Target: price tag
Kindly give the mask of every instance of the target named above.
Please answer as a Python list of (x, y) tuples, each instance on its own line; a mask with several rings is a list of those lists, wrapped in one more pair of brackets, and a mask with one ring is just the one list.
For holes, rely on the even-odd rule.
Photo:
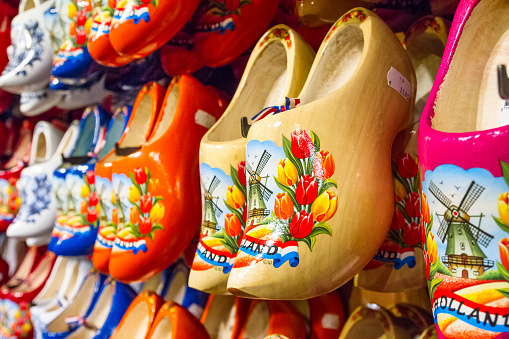
[(200, 109), (196, 112), (195, 117), (195, 123), (200, 125), (208, 129), (214, 125), (216, 121), (216, 118), (212, 115)]
[(411, 85), (409, 81), (398, 71), (392, 66), (387, 74), (387, 78), (388, 84), (391, 87), (399, 93), (408, 101), (411, 96)]

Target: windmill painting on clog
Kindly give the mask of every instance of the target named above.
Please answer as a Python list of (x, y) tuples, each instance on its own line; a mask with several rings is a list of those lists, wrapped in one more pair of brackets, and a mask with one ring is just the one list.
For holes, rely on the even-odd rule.
[[(412, 64), (398, 39), (384, 22), (370, 11), (362, 8), (354, 8), (339, 19), (326, 36), (318, 52), (306, 82), (299, 96), (300, 106), (265, 117), (252, 124), (247, 135), (246, 159), (247, 181), (247, 214), (246, 228), (235, 263), (228, 279), (228, 290), (238, 296), (269, 299), (306, 299), (327, 293), (346, 283), (371, 260), (386, 237), (394, 210), (390, 152), (395, 135), (409, 124), (415, 98), (415, 75)], [(373, 227), (373, 220), (379, 221), (379, 226)]]
[(113, 47), (120, 55), (125, 55), (134, 58), (140, 58), (149, 55), (167, 42), (177, 33), (192, 16), (198, 5), (199, 0), (117, 0), (113, 20), (111, 24), (110, 35), (110, 40)]
[(240, 118), (245, 114), (247, 106), (255, 114), (268, 106), (279, 105), (285, 102), (285, 97), (295, 97), (300, 92), (310, 69), (314, 55), (313, 51), (297, 33), (285, 25), (277, 25), (266, 32), (259, 40), (251, 56), (238, 88), (224, 115), (205, 135), (200, 144), (200, 168), (203, 208), (203, 214), (199, 245), (192, 267), (189, 286), (209, 293), (220, 294), (227, 294), (226, 285), (229, 273), (233, 266), (245, 226), (247, 216), (246, 203), (247, 202), (245, 152), (246, 139), (241, 134)]
[(418, 122), (438, 71), (449, 31), (449, 23), (443, 19), (438, 17), (427, 16), (418, 20), (410, 27), (405, 35), (403, 43), (416, 72), (417, 84), (415, 104), (411, 126), (398, 134), (392, 146), (391, 162), (393, 175), (395, 208), (390, 230), (383, 244), (374, 258), (359, 274), (357, 281), (359, 287), (381, 292), (398, 292), (408, 289), (414, 289), (426, 286), (426, 282), (422, 250), (422, 238), (420, 230), (419, 188), (417, 147), (418, 133)]
[(421, 213), (425, 263), (432, 308), (439, 335), (448, 338), (501, 338), (509, 331), (509, 217), (509, 147), (509, 121), (506, 108), (507, 78), (503, 71), (509, 50), (509, 22), (503, 21), (495, 25), (493, 20), (509, 15), (509, 3), (505, 1), (485, 1), (467, 0), (460, 3), (453, 22), (440, 68), (422, 115), (419, 128), (419, 144), (421, 199)]
[(194, 48), (204, 64), (210, 67), (217, 67), (225, 65), (237, 58), (239, 56), (257, 40), (269, 26), (276, 13), (278, 6), (278, 1), (266, 0), (243, 0), (239, 1), (231, 0), (206, 0), (201, 3), (197, 10), (198, 19), (195, 24), (196, 28), (194, 39), (195, 44)]

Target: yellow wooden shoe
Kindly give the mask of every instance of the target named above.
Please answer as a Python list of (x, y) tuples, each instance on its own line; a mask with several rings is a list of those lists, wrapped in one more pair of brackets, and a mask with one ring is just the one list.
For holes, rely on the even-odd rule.
[(391, 146), (397, 133), (409, 124), (415, 98), (415, 75), (411, 62), (401, 44), (382, 20), (368, 10), (356, 8), (342, 16), (330, 30), (321, 46), (300, 96), (301, 106), (267, 117), (254, 123), (249, 130), (246, 152), (246, 168), (249, 175), (247, 194), (247, 216), (246, 229), (228, 283), (228, 290), (235, 295), (255, 298), (304, 299), (322, 295), (344, 284), (363, 268), (377, 252), (389, 229), (394, 208), (390, 156)]
[(384, 242), (373, 259), (358, 275), (357, 284), (363, 288), (381, 292), (400, 292), (406, 290), (427, 287), (422, 247), (422, 236), (420, 230), (419, 196), (418, 189), (418, 163), (417, 152), (419, 122), (421, 114), (430, 92), (439, 67), (449, 31), (449, 23), (438, 17), (426, 16), (415, 22), (404, 35), (403, 44), (415, 69), (417, 82), (416, 99), (411, 126), (399, 133), (393, 144), (392, 151), (392, 164), (394, 192), (394, 211), (390, 230)]
[(285, 97), (295, 97), (300, 92), (310, 69), (314, 55), (312, 50), (296, 32), (284, 25), (279, 25), (270, 29), (258, 42), (251, 56), (238, 88), (230, 104), (221, 118), (203, 137), (200, 147), (200, 171), (202, 186), (201, 192), (204, 199), (202, 224), (199, 244), (192, 267), (189, 282), (189, 287), (215, 294), (228, 294), (226, 286), (229, 273), (233, 265), (245, 224), (246, 180), (244, 161), (247, 140), (242, 137), (240, 119), (248, 114), (253, 115), (269, 105), (279, 105), (284, 103)]

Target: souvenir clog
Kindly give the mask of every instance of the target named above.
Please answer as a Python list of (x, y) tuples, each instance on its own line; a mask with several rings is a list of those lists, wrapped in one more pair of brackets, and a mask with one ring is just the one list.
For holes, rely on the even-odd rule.
[(10, 237), (25, 239), (32, 237), (41, 237), (46, 238), (50, 233), (55, 221), (57, 210), (58, 200), (55, 195), (52, 185), (53, 179), (53, 173), (62, 163), (62, 157), (68, 155), (74, 147), (76, 141), (78, 137), (78, 128), (76, 123), (70, 125), (68, 129), (62, 138), (56, 150), (48, 160), (28, 167), (22, 171), (21, 177), (17, 185), (23, 201), (20, 209), (15, 219), (7, 231), (7, 235)]
[[(162, 104), (164, 93), (164, 88), (155, 83), (150, 83), (141, 88), (135, 102), (133, 109), (126, 127), (124, 133), (118, 143), (118, 150), (112, 151), (107, 155), (100, 159), (96, 166), (96, 180), (97, 190), (102, 193), (100, 199), (104, 204), (103, 209), (106, 219), (99, 217), (99, 226), (98, 235), (94, 247), (92, 259), (95, 267), (104, 274), (109, 274), (109, 259), (114, 242), (119, 222), (125, 223), (125, 216), (122, 203), (119, 197), (119, 191), (114, 191), (112, 183), (112, 166), (113, 162), (128, 154), (137, 150), (145, 144), (151, 134)], [(130, 108), (125, 108), (128, 112)]]
[(422, 249), (422, 239), (419, 231), (420, 219), (418, 185), (418, 163), (417, 154), (418, 122), (438, 70), (449, 30), (449, 24), (439, 17), (426, 16), (414, 23), (405, 34), (403, 43), (416, 72), (417, 85), (416, 98), (411, 126), (399, 133), (393, 144), (391, 161), (393, 177), (395, 206), (391, 228), (383, 244), (373, 259), (359, 274), (357, 282), (360, 287), (381, 292), (397, 292), (409, 289), (421, 288), (426, 286), (426, 282)]
[(231, 296), (210, 295), (202, 316), (200, 320), (212, 339), (229, 338), (238, 338), (241, 329), (246, 319), (251, 301), (252, 300)]
[(9, 289), (14, 288), (20, 285), (27, 277), (34, 268), (42, 255), (45, 248), (37, 247), (32, 247), (28, 249), (28, 250), (15, 274), (1, 287), (0, 292), (0, 297), (4, 298), (8, 295)]
[[(509, 23), (505, 22), (495, 25), (492, 20), (509, 14), (509, 4), (505, 1), (462, 1), (457, 9), (439, 71), (425, 107), (419, 128), (419, 150), (421, 189), (421, 215), (426, 273), (435, 321), (445, 337), (464, 338), (482, 337), (486, 338), (503, 337), (509, 329), (509, 325), (505, 321), (509, 312), (508, 252), (507, 248), (509, 224), (507, 204), (509, 175), (507, 164), (509, 160), (509, 151), (506, 145), (509, 139), (509, 131), (506, 101), (501, 99), (497, 85), (497, 68), (502, 64), (506, 64), (509, 44)], [(505, 92), (501, 81), (500, 93)]]
[(54, 91), (51, 91), (46, 87), (37, 91), (31, 92), (22, 92), (20, 99), (20, 111), (23, 115), (28, 116), (35, 116), (45, 112), (56, 106), (62, 99), (62, 94)]
[(227, 294), (226, 285), (229, 273), (235, 261), (241, 236), (245, 226), (246, 179), (245, 170), (245, 151), (246, 139), (241, 135), (240, 120), (249, 110), (253, 115), (268, 106), (284, 104), (285, 97), (296, 97), (303, 86), (314, 57), (314, 53), (295, 31), (281, 24), (270, 29), (258, 42), (250, 58), (237, 91), (223, 116), (203, 137), (200, 147), (200, 158), (201, 192), (204, 200), (200, 238), (189, 281), (191, 287), (210, 293), (219, 294)]
[(185, 308), (173, 302), (169, 301), (162, 305), (155, 318), (149, 333), (146, 339), (155, 339), (164, 337), (174, 339), (208, 339), (210, 338), (207, 332), (201, 323)]
[(206, 0), (201, 3), (197, 11), (199, 12), (197, 20), (195, 24), (194, 47), (197, 53), (204, 64), (210, 67), (218, 67), (228, 64), (239, 56), (257, 40), (269, 26), (276, 13), (278, 6), (278, 2), (270, 0), (253, 0), (248, 2), (219, 0)]
[(306, 338), (306, 327), (304, 319), (294, 306), (288, 301), (273, 300), (269, 301), (253, 300), (250, 305), (246, 320), (240, 331), (239, 338), (263, 339), (267, 337), (280, 338), (277, 336), (282, 336), (283, 338), (302, 339)]
[(305, 318), (309, 321), (311, 331), (310, 338), (313, 339), (337, 339), (345, 322), (345, 316), (342, 302), (337, 292), (333, 291), (325, 295), (313, 298), (303, 301), (299, 301), (299, 303), (307, 304)]
[(143, 339), (147, 338), (148, 333), (156, 317), (157, 313), (165, 301), (160, 296), (153, 292), (149, 291), (143, 291), (135, 298), (129, 306), (118, 326), (112, 335), (110, 339)]
[(426, 330), (430, 326), (434, 325), (433, 318), (431, 312), (419, 307), (415, 305), (410, 304), (398, 303), (387, 308), (391, 313), (398, 317), (402, 317), (411, 320), (416, 326), (419, 332), (420, 333)]
[(125, 0), (123, 1), (117, 1), (109, 35), (111, 44), (119, 54), (139, 58), (149, 55), (163, 45), (177, 33), (191, 17), (198, 5), (199, 0), (190, 0), (186, 1), (180, 0), (142, 1), (138, 0)]
[(67, 200), (67, 217), (66, 221), (55, 226), (49, 248), (59, 255), (73, 256), (78, 255), (91, 255), (97, 236), (99, 219), (106, 220), (108, 211), (104, 207), (105, 203), (102, 199), (104, 194), (108, 195), (107, 200), (111, 199), (110, 192), (98, 191), (95, 178), (95, 167), (97, 160), (108, 154), (119, 140), (129, 119), (129, 111), (124, 109), (118, 109), (112, 117), (106, 130), (106, 135), (97, 146), (100, 150), (87, 163), (69, 167), (65, 177), (65, 184), (70, 190)]
[[(119, 193), (121, 213), (126, 219), (119, 223), (109, 263), (109, 272), (116, 279), (123, 282), (143, 281), (161, 271), (178, 258), (191, 241), (196, 232), (200, 219), (198, 152), (200, 139), (221, 115), (224, 109), (224, 102), (213, 92), (207, 89), (191, 76), (183, 75), (173, 79), (168, 89), (155, 126), (147, 144), (138, 151), (118, 160), (113, 163), (113, 189)], [(175, 164), (177, 153), (180, 160)]]
[[(415, 97), (415, 75), (412, 65), (401, 44), (388, 27), (373, 12), (357, 7), (345, 14), (331, 29), (322, 44), (300, 95), (300, 106), (256, 121), (250, 128), (246, 150), (247, 204), (246, 228), (227, 286), (230, 292), (239, 296), (285, 299), (303, 299), (321, 295), (339, 287), (350, 279), (373, 258), (387, 233), (393, 213), (393, 193), (389, 154), (395, 135), (409, 123)], [(373, 220), (378, 220), (379, 226), (372, 228)], [(369, 150), (370, 157), (361, 156)], [(338, 266), (338, 262), (349, 263)], [(359, 135), (367, 136), (359, 140)]]
[(44, 87), (49, 83), (51, 71), (51, 66), (53, 55), (50, 36), (44, 25), (44, 13), (54, 6), (54, 0), (41, 1), (37, 0), (29, 2), (21, 2), (19, 13), (12, 21), (11, 26), (11, 45), (7, 49), (9, 56), (9, 62), (3, 71), (0, 77), (0, 87), (5, 90), (14, 93), (19, 94), (24, 91), (31, 91), (38, 90)]
[[(381, 306), (374, 304), (367, 304), (356, 309), (352, 312), (343, 329), (339, 338), (344, 339), (364, 338), (367, 339), (409, 339), (413, 338), (412, 333), (415, 329), (412, 325), (410, 321), (403, 321), (403, 318), (397, 318), (390, 312)], [(408, 331), (410, 329), (413, 331)]]
[[(90, 106), (101, 104), (110, 94), (105, 88), (106, 75), (102, 74), (98, 74), (90, 80), (79, 86), (72, 86), (68, 87), (64, 85), (63, 89), (64, 95), (61, 100), (57, 103), (57, 107), (61, 109), (68, 110), (79, 109)], [(52, 84), (58, 81), (55, 77)]]

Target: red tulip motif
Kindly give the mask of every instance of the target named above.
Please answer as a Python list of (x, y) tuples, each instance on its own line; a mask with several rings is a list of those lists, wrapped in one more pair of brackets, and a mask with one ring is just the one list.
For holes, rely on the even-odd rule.
[(134, 170), (134, 175), (136, 183), (140, 185), (144, 184), (147, 180), (147, 174), (145, 171), (145, 169), (140, 167)]
[(398, 171), (401, 176), (408, 179), (415, 177), (417, 175), (418, 167), (417, 163), (414, 158), (410, 155), (406, 153), (401, 153), (398, 157), (397, 161)]
[(246, 170), (245, 161), (241, 161), (238, 165), (238, 176), (240, 183), (244, 186), (246, 186), (247, 182), (246, 181)]
[(407, 199), (405, 205), (405, 211), (408, 216), (412, 218), (421, 216), (420, 215), (420, 211), (419, 194), (418, 192), (412, 192), (407, 195)]
[(313, 165), (313, 172), (316, 178), (324, 180), (330, 178), (333, 174), (335, 170), (335, 165), (334, 160), (331, 154), (327, 151), (321, 150), (316, 155)]
[(297, 128), (292, 132), (291, 137), (291, 146), (292, 152), (297, 158), (301, 159), (305, 159), (309, 157), (314, 149), (314, 145), (308, 132), (304, 130)]
[(91, 170), (88, 170), (86, 174), (86, 179), (89, 185), (94, 185), (95, 183), (95, 172)]
[(313, 217), (312, 213), (308, 213), (304, 210), (300, 211), (302, 212), (297, 212), (290, 221), (289, 230), (290, 233), (294, 238), (301, 239), (305, 238), (310, 235), (313, 227)]
[(98, 203), (98, 196), (96, 192), (92, 192), (91, 194), (90, 192), (89, 199), (89, 205), (92, 206), (96, 206)]
[(97, 211), (94, 209), (88, 208), (87, 221), (90, 223), (92, 223), (96, 221), (97, 219)]
[(405, 243), (409, 246), (413, 247), (420, 243), (421, 241), (421, 233), (419, 225), (415, 222), (410, 223), (406, 225), (406, 226), (403, 232), (403, 239)]
[(141, 196), (140, 201), (140, 207), (141, 213), (149, 213), (152, 207), (152, 198), (148, 195), (145, 194)]
[(234, 214), (226, 214), (225, 219), (225, 227), (224, 227), (226, 232), (229, 236), (234, 237), (238, 235), (242, 232), (241, 224), (236, 215)]
[(152, 229), (152, 223), (150, 219), (151, 218), (146, 217), (142, 217), (139, 224), (139, 230), (141, 234), (148, 234)]
[(405, 218), (401, 211), (397, 208), (395, 208), (392, 221), (391, 224), (391, 229), (398, 231), (404, 228), (406, 224), (405, 222)]
[(307, 205), (312, 203), (316, 198), (318, 194), (318, 189), (317, 182), (315, 178), (309, 175), (303, 175), (298, 183), (295, 194), (297, 202), (302, 205)]

